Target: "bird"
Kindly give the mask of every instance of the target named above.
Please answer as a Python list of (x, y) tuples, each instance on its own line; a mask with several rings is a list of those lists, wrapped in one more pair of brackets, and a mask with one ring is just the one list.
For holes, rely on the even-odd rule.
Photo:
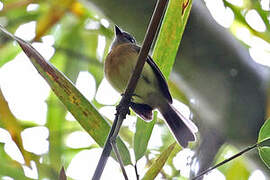
[[(172, 97), (165, 79), (162, 73), (151, 57), (148, 54), (146, 61), (131, 99), (130, 106), (132, 110), (144, 120), (148, 121), (152, 120), (153, 115), (152, 111), (157, 108), (163, 116), (166, 122), (177, 141), (183, 148), (187, 148), (189, 141), (196, 141), (196, 137), (195, 134), (198, 130), (195, 124), (190, 120), (184, 116), (172, 106)], [(123, 94), (130, 78), (135, 68), (137, 61), (140, 49), (136, 42), (135, 38), (127, 32), (123, 31), (115, 24), (115, 37), (111, 45), (110, 51), (106, 57), (104, 66), (105, 76), (108, 81), (112, 86), (116, 90), (120, 93)]]

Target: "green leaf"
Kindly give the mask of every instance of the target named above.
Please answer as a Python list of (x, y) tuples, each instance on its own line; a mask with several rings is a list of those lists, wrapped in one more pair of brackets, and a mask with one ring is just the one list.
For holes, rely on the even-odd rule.
[(39, 179), (58, 179), (59, 177), (59, 170), (55, 171), (55, 169), (53, 169), (51, 165), (46, 163), (38, 163), (36, 164), (37, 166)]
[(16, 56), (21, 50), (18, 46), (16, 46), (12, 43), (8, 43), (6, 44), (2, 47), (0, 47), (0, 67), (4, 65), (6, 63), (14, 59)]
[[(52, 65), (43, 58), (30, 44), (15, 36), (10, 33), (1, 26), (0, 25), (0, 29), (5, 34), (18, 42), (21, 47), (32, 63), (41, 75), (47, 82), (57, 96), (65, 106), (72, 114), (80, 124), (93, 138), (100, 146), (103, 146), (110, 129), (110, 125), (98, 112), (95, 108), (77, 89), (65, 76)], [(125, 165), (131, 164), (131, 161), (128, 149), (120, 138), (117, 138), (117, 142), (121, 156)]]
[(21, 135), (22, 129), (21, 125), (14, 115), (12, 113), (9, 107), (8, 103), (5, 98), (2, 92), (1, 87), (0, 90), (0, 122), (2, 126), (3, 127), (9, 132), (12, 138), (12, 139), (16, 144), (22, 154), (24, 158), (25, 162), (26, 165), (30, 166), (30, 161), (36, 159), (35, 157), (31, 155), (31, 153), (25, 150), (23, 146), (23, 143)]
[[(263, 32), (259, 32), (254, 29), (253, 28), (247, 21), (245, 17), (247, 13), (250, 9), (245, 6), (241, 7), (237, 6), (235, 6), (229, 2), (225, 1), (223, 1), (225, 7), (228, 7), (233, 11), (234, 15), (234, 24), (236, 24), (239, 26), (241, 26), (249, 30), (251, 34), (263, 39), (269, 43), (270, 41), (270, 35), (269, 30), (270, 26), (268, 21), (267, 19), (269, 12), (262, 10), (261, 7), (260, 2), (252, 1), (252, 4), (249, 6), (253, 8), (252, 9), (256, 10), (260, 17), (263, 22), (264, 20), (264, 25), (266, 26), (267, 30)], [(248, 43), (247, 45), (249, 46)], [(250, 2), (251, 3), (251, 0)]]
[(32, 180), (32, 179), (25, 177), (25, 175), (22, 167), (20, 163), (14, 160), (5, 152), (4, 148), (5, 144), (0, 143), (0, 155), (1, 159), (0, 168), (0, 177), (4, 176), (8, 176), (13, 178), (14, 179), (22, 179), (22, 176), (24, 180)]
[(185, 104), (189, 104), (189, 99), (185, 96), (184, 92), (181, 91), (178, 84), (175, 81), (174, 83), (171, 79), (168, 81), (168, 85), (170, 88), (170, 92), (172, 96), (176, 99), (181, 101), (181, 102)]
[(247, 166), (247, 162), (246, 162), (242, 159), (237, 159), (233, 161), (230, 166), (225, 173), (226, 179), (235, 180), (239, 180), (240, 178), (239, 178), (241, 175), (241, 179), (242, 179), (244, 180), (249, 178), (250, 174), (250, 172)]
[(262, 127), (261, 127), (259, 132), (258, 143), (260, 143), (270, 138), (270, 119), (269, 119), (267, 120), (266, 120)]
[[(64, 47), (65, 51), (60, 48), (56, 50), (55, 54), (51, 60), (58, 69), (66, 74), (70, 80), (74, 83), (77, 79), (78, 75), (82, 68), (86, 64), (84, 61), (80, 61), (80, 56), (72, 55), (73, 52), (77, 52), (80, 53), (85, 47), (84, 43), (81, 43), (83, 38), (81, 36), (81, 32), (83, 28), (82, 23), (77, 21), (73, 22), (72, 25), (69, 24), (65, 26), (63, 25), (58, 29), (59, 33), (58, 40), (56, 46), (59, 47)], [(55, 171), (58, 171), (63, 165), (66, 166), (68, 165), (66, 160), (62, 163), (63, 156), (66, 158), (63, 154), (64, 149), (64, 143), (63, 139), (68, 132), (65, 128), (65, 124), (70, 123), (65, 118), (67, 110), (54, 94), (52, 93), (49, 97), (47, 101), (46, 100), (48, 109), (47, 114), (47, 121), (46, 125), (50, 132), (49, 141), (50, 143), (48, 155), (49, 159), (48, 160), (51, 165)]]
[(134, 137), (134, 146), (135, 158), (137, 162), (145, 153), (147, 149), (147, 147), (149, 140), (150, 139), (154, 124), (156, 123), (157, 115), (157, 113), (155, 112), (153, 121), (147, 122), (142, 119), (138, 117), (137, 119), (136, 126), (136, 131)]
[[(153, 58), (166, 78), (168, 79), (170, 73), (172, 69), (175, 59), (185, 27), (191, 9), (192, 1), (192, 0), (186, 2), (185, 0), (170, 0), (161, 27), (154, 49)], [(186, 5), (184, 9), (182, 8)]]
[(162, 153), (155, 161), (151, 166), (142, 179), (143, 180), (155, 179), (155, 178), (159, 173), (162, 169), (163, 167), (170, 155), (173, 151), (176, 145), (176, 143), (171, 144), (165, 151), (162, 152)]
[(270, 140), (270, 121), (269, 119), (265, 121), (265, 122), (261, 128), (259, 134), (258, 140), (258, 144), (260, 144), (259, 148), (258, 149), (260, 157), (264, 163), (265, 163), (268, 168), (270, 168), (270, 147), (268, 143), (268, 145), (264, 145), (265, 142)]
[(38, 40), (52, 28), (52, 26), (56, 24), (66, 13), (67, 10), (72, 7), (74, 1), (72, 0), (61, 0), (57, 1), (51, 1), (48, 11), (43, 13), (41, 17), (38, 19), (36, 29), (36, 35), (35, 40)]
[(48, 128), (50, 133), (49, 140), (50, 144), (48, 154), (49, 158), (48, 160), (52, 167), (57, 172), (62, 165), (61, 159), (62, 159), (61, 155), (63, 154), (63, 147), (64, 143), (63, 139), (64, 135), (64, 126), (65, 120), (66, 110), (53, 93), (51, 93), (49, 97), (46, 102), (47, 102), (47, 108), (48, 106), (47, 115), (47, 121), (46, 125)]
[(260, 147), (258, 148), (259, 154), (259, 155), (261, 159), (270, 170), (270, 148), (268, 147)]

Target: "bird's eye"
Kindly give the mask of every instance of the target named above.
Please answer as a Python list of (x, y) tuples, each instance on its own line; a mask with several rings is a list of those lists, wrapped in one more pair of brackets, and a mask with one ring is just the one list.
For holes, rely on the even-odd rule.
[(128, 35), (126, 35), (125, 38), (132, 43), (135, 43), (135, 39), (132, 37)]
[(136, 41), (132, 38), (129, 38), (129, 41), (133, 43)]
[(129, 43), (134, 43), (135, 45), (136, 41), (133, 37), (133, 36), (125, 32), (122, 33), (124, 39), (127, 41), (131, 42)]
[(135, 43), (135, 39), (131, 37), (128, 37), (128, 39), (131, 43)]

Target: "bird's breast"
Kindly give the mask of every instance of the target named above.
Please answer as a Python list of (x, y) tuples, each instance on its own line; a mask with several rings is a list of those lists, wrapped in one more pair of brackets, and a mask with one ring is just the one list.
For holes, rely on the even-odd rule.
[(124, 92), (125, 88), (130, 77), (134, 69), (138, 55), (137, 54), (132, 48), (128, 47), (128, 45), (119, 45), (121, 46), (117, 46), (111, 50), (111, 51), (108, 55), (105, 61), (105, 75), (107, 79), (113, 87), (121, 93)]

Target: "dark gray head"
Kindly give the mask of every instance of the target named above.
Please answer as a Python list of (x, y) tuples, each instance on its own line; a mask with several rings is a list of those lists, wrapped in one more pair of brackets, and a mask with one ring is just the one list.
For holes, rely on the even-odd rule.
[(115, 45), (116, 46), (120, 44), (127, 43), (136, 44), (136, 41), (134, 37), (128, 33), (123, 31), (121, 31), (121, 29), (117, 26), (115, 24), (115, 38), (112, 44), (112, 49)]

